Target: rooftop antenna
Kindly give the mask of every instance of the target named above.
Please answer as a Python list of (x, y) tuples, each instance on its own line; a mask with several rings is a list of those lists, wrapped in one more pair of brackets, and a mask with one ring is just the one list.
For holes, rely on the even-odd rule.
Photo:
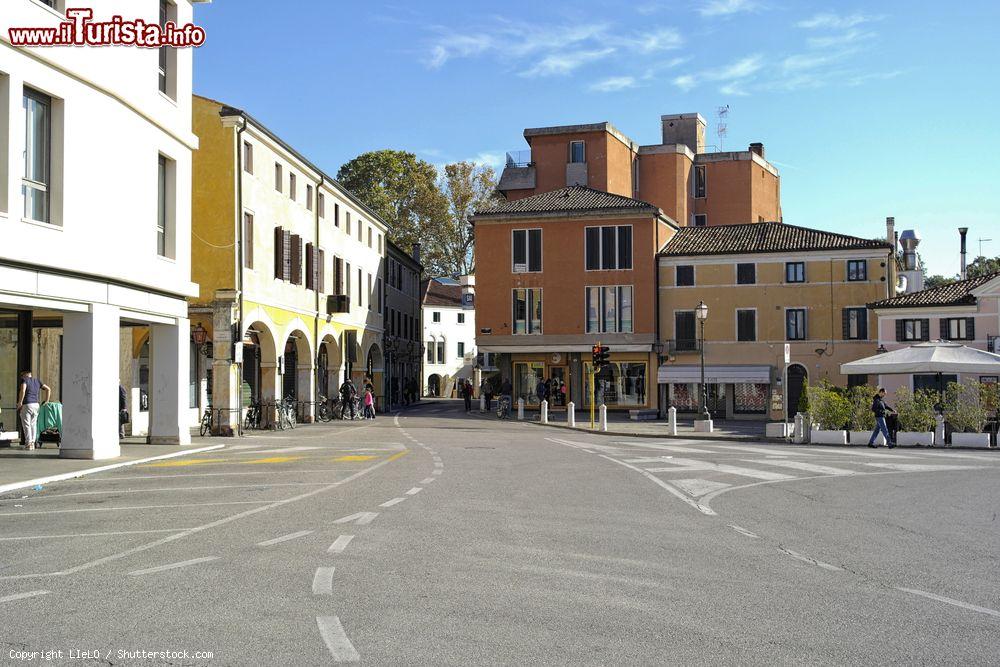
[(723, 152), (725, 138), (728, 136), (728, 126), (727, 122), (730, 109), (729, 105), (725, 105), (717, 107), (717, 118), (716, 131), (718, 139), (719, 151)]
[(992, 238), (980, 238), (978, 239), (979, 247), (979, 257), (983, 256), (982, 246), (984, 242), (989, 242), (993, 240)]

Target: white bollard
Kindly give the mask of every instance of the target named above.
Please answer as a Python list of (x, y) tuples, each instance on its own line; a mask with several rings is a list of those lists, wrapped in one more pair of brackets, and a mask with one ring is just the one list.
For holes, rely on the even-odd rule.
[(668, 410), (668, 435), (678, 435), (677, 422), (677, 411), (675, 407), (671, 406)]
[(808, 432), (805, 426), (805, 420), (804, 415), (799, 411), (794, 418), (793, 442), (797, 444), (804, 444), (807, 442)]
[(936, 422), (934, 440), (934, 446), (942, 447), (946, 446), (945, 439), (945, 422), (943, 416), (940, 414), (935, 414), (935, 420)]
[(607, 409), (606, 405), (602, 404), (599, 408), (599, 431), (608, 431), (607, 420)]
[(575, 406), (575, 402), (569, 402), (567, 405), (567, 423), (570, 428), (576, 428)]
[(479, 413), (485, 413), (486, 411), (485, 395), (480, 393), (479, 400)]
[(540, 422), (543, 424), (548, 424), (548, 400), (542, 400), (540, 406)]
[(517, 419), (524, 421), (524, 399), (519, 397), (518, 402)]

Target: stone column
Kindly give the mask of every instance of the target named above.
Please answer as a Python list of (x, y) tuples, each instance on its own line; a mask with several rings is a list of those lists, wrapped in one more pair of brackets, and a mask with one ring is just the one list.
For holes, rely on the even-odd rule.
[[(189, 445), (191, 441), (187, 413), (189, 409), (188, 382), (190, 371), (190, 324), (188, 318), (178, 318), (177, 325), (151, 324), (150, 329), (150, 419), (149, 444)], [(226, 416), (223, 412), (223, 424)]]
[(240, 384), (241, 378), (237, 377), (237, 367), (232, 359), (232, 326), (236, 319), (234, 310), (238, 293), (232, 290), (218, 290), (215, 295), (216, 299), (213, 303), (213, 314), (212, 407), (213, 411), (222, 409), (221, 420), (218, 412), (213, 412), (212, 431), (215, 435), (232, 436), (237, 425), (240, 415)]
[(108, 459), (120, 456), (118, 433), (118, 400), (120, 335), (119, 328), (119, 308), (104, 304), (93, 304), (88, 313), (66, 313), (63, 318), (64, 333), (63, 350), (63, 375), (65, 382), (63, 393), (63, 428), (60, 456), (66, 458), (91, 459)]
[(300, 359), (298, 364), (297, 373), (297, 380), (298, 400), (302, 402), (296, 418), (304, 423), (312, 423), (315, 419), (315, 407), (313, 404), (315, 393), (315, 371), (308, 359), (304, 362)]

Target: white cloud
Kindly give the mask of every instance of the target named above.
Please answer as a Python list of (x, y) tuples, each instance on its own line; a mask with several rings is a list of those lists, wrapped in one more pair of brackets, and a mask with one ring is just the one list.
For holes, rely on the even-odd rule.
[(753, 11), (759, 7), (758, 3), (753, 0), (710, 0), (698, 9), (701, 15), (706, 17), (715, 16), (725, 16), (743, 12)]
[(693, 75), (688, 74), (675, 77), (673, 80), (674, 85), (686, 92), (694, 88), (697, 84), (697, 78)]
[(615, 92), (636, 87), (637, 83), (635, 78), (631, 76), (617, 76), (606, 78), (590, 85), (588, 89), (594, 92)]
[(851, 29), (846, 32), (822, 37), (811, 37), (807, 39), (808, 46), (815, 48), (827, 48), (835, 46), (844, 46), (868, 40), (876, 36), (875, 32), (856, 29)]
[(796, 23), (796, 27), (807, 29), (829, 29), (844, 30), (849, 29), (861, 24), (879, 20), (884, 17), (859, 13), (854, 13), (847, 15), (841, 15), (831, 12), (818, 13), (807, 19), (802, 20)]
[(628, 43), (630, 47), (637, 51), (644, 53), (650, 53), (658, 51), (677, 49), (684, 45), (684, 40), (679, 31), (673, 28), (662, 28), (648, 32), (637, 34), (634, 39)]
[(706, 72), (703, 76), (707, 79), (712, 80), (726, 81), (745, 78), (751, 76), (763, 67), (763, 56), (759, 54), (755, 54), (740, 59), (724, 67)]
[(530, 77), (561, 76), (569, 74), (582, 65), (605, 58), (615, 52), (614, 48), (609, 47), (601, 49), (571, 52), (555, 53), (547, 55), (530, 68), (521, 72), (521, 76)]

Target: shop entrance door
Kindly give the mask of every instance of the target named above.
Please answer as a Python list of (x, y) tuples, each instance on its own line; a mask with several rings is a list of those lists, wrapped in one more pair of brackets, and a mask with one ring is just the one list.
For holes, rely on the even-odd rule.
[(573, 400), (570, 396), (570, 379), (568, 366), (563, 365), (561, 366), (548, 366), (548, 379), (552, 380), (552, 385), (550, 403), (550, 407), (566, 407), (566, 404)]
[(712, 383), (707, 385), (707, 397), (706, 404), (708, 409), (712, 416), (713, 420), (726, 418), (726, 385), (719, 383)]

